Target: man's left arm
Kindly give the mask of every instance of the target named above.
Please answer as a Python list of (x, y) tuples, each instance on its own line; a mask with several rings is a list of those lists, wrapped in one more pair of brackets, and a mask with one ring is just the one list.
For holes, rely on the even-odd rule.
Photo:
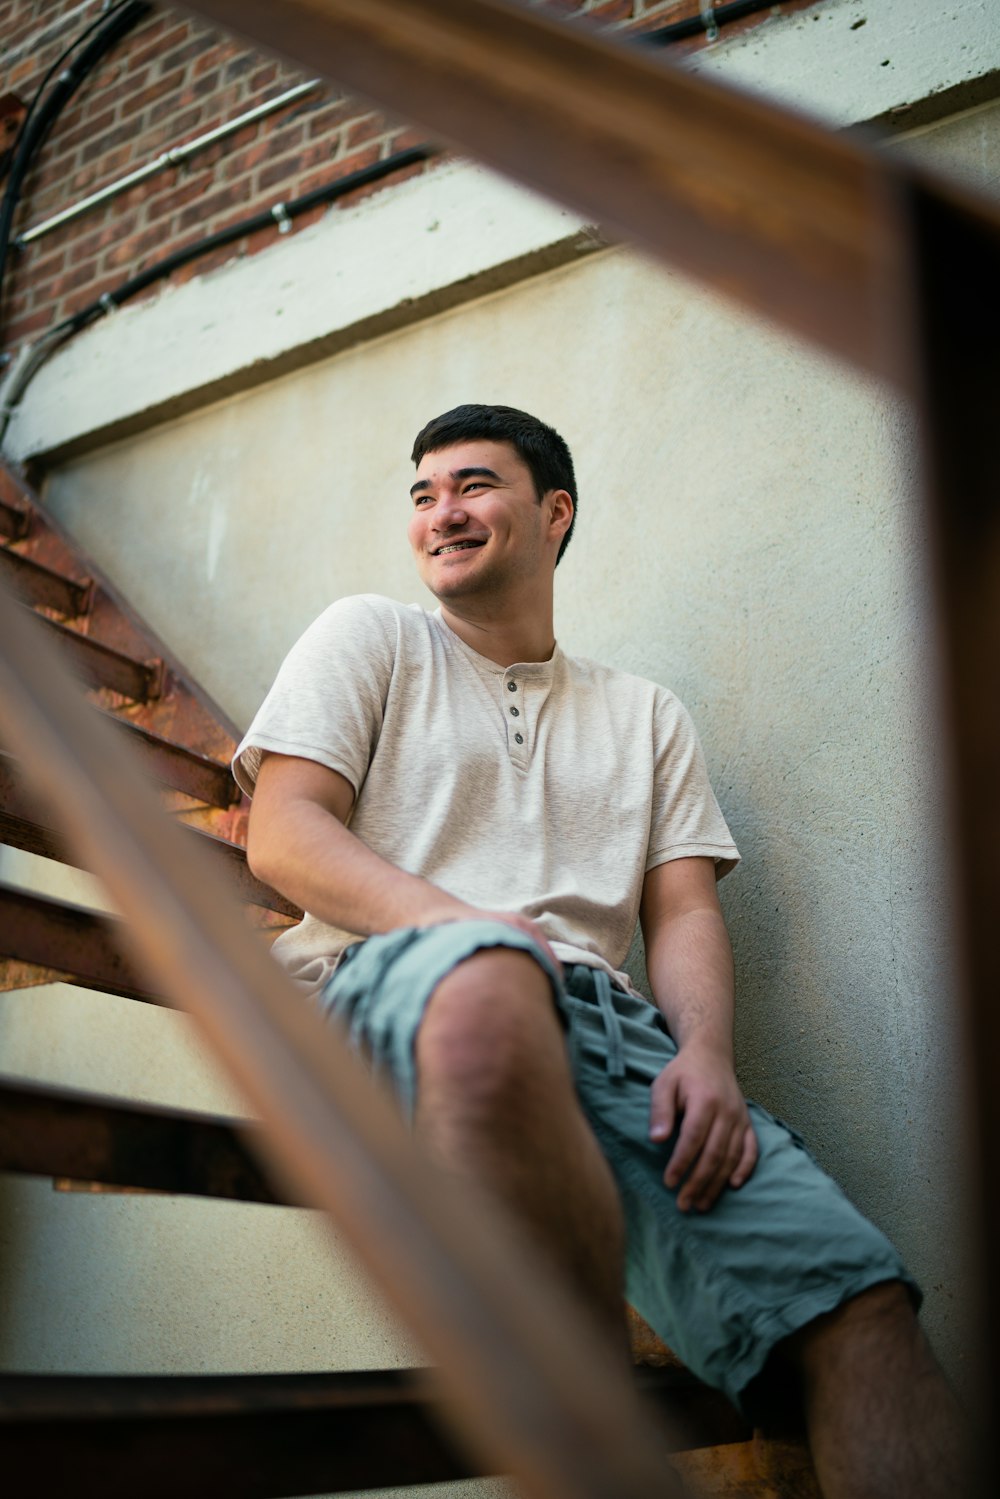
[(724, 1189), (740, 1187), (752, 1173), (757, 1159), (757, 1143), (744, 1099), (735, 1076), (733, 1058), (734, 977), (731, 947), (718, 900), (713, 860), (705, 857), (685, 857), (657, 865), (645, 876), (640, 914), (649, 980), (656, 1003), (663, 1013), (679, 1051), (653, 1084), (649, 1133), (655, 1141), (666, 1141), (679, 1123), (679, 1133), (664, 1174), (666, 1186), (678, 1189), (679, 1209), (707, 1211)]

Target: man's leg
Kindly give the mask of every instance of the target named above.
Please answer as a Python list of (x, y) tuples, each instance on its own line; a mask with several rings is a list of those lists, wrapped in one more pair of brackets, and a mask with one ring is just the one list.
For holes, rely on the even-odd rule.
[(961, 1413), (920, 1329), (909, 1295), (898, 1281), (877, 1285), (806, 1326), (775, 1351), (798, 1371), (802, 1384), (810, 1447), (824, 1499), (950, 1499), (968, 1492), (969, 1443)]
[[(656, 1146), (648, 1138), (648, 1086), (675, 1050), (652, 1007), (615, 994), (627, 1074), (615, 1082), (605, 1063), (606, 1020), (588, 987), (569, 987), (568, 1004), (577, 1044), (576, 1083), (586, 1116), (617, 1172), (629, 1240), (627, 1297), (691, 1369), (725, 1393), (753, 1418), (785, 1394), (789, 1412), (803, 1399), (811, 1446), (826, 1499), (949, 1499), (969, 1492), (967, 1443), (961, 1415), (919, 1329), (901, 1260), (883, 1235), (858, 1213), (787, 1128), (751, 1105), (761, 1151), (758, 1168), (742, 1190), (725, 1192), (709, 1213), (680, 1215), (674, 1193), (663, 1188), (662, 1175), (671, 1146)], [(773, 1364), (785, 1364), (785, 1379), (772, 1386)]]
[(437, 1159), (449, 1169), (473, 1178), (511, 1210), (583, 1293), (619, 1346), (623, 1346), (623, 1231), (621, 1211), (613, 1176), (579, 1107), (549, 979), (531, 955), (499, 947), (477, 952), (454, 968), (434, 989), (416, 1037), (416, 1127)]

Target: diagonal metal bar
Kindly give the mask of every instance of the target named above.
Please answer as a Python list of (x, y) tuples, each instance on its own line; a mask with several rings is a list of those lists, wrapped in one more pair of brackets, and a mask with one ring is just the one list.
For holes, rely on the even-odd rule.
[(510, 1224), (466, 1184), (460, 1193), (426, 1162), (389, 1100), (278, 967), (247, 939), (239, 908), (180, 829), (165, 819), (119, 739), (83, 701), (34, 618), (0, 594), (0, 733), (19, 755), (36, 793), (54, 808), (82, 863), (100, 876), (129, 921), (149, 986), (163, 989), (196, 1015), (265, 1129), (264, 1144), (269, 1167), (291, 1196), (326, 1208), (355, 1247), (382, 1289), (442, 1368), (452, 1410), (479, 1453), (522, 1479), (526, 1492), (541, 1499), (636, 1499), (677, 1494), (663, 1438), (638, 1406), (618, 1349), (607, 1344), (586, 1313)]
[[(937, 599), (940, 704), (945, 734), (954, 843), (952, 876), (954, 921), (966, 1004), (968, 1089), (960, 1103), (979, 1154), (974, 1212), (978, 1215), (982, 1309), (979, 1350), (982, 1435), (987, 1441), (1000, 1418), (1000, 1295), (993, 1270), (1000, 1261), (1000, 1090), (995, 1079), (1000, 1049), (1000, 945), (997, 941), (1000, 881), (996, 850), (1000, 843), (1000, 696), (997, 679), (1000, 656), (1000, 444), (997, 439), (997, 415), (1000, 410), (1000, 300), (995, 293), (1000, 269), (1000, 233), (991, 215), (961, 196), (941, 193), (917, 183), (911, 200), (914, 306), (914, 356), (922, 378), (918, 409), (923, 440), (930, 561)], [(981, 1471), (990, 1473), (992, 1452), (983, 1448)], [(984, 1480), (983, 1493), (995, 1491)]]
[(197, 0), (187, 8), (325, 76), (380, 101), (489, 164), (661, 255), (698, 278), (876, 373), (900, 379), (904, 366), (894, 315), (903, 254), (890, 166), (856, 142), (755, 97), (678, 69), (659, 54), (505, 0), (288, 0)]

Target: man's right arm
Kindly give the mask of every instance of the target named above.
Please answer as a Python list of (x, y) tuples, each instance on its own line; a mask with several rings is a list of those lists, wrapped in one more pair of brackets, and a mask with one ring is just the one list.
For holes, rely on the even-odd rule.
[(554, 957), (543, 934), (533, 922), (515, 913), (484, 911), (453, 896), (423, 878), (405, 872), (373, 852), (345, 825), (355, 799), (352, 785), (343, 775), (315, 761), (277, 754), (263, 756), (251, 807), (247, 848), (248, 862), (254, 874), (319, 920), (362, 937), (399, 928), (428, 926), (456, 920), (495, 918), (527, 932)]

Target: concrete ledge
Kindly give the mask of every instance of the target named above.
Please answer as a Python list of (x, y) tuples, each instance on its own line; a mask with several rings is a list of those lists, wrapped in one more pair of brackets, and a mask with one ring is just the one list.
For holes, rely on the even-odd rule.
[(121, 309), (67, 344), (37, 375), (12, 421), (6, 447), (17, 460), (64, 460), (241, 391), (600, 248), (603, 241), (576, 216), (466, 162), (450, 162), (345, 211), (334, 212), (282, 244), (180, 286), (167, 286), (157, 299)]
[(693, 69), (752, 90), (839, 128), (874, 122), (898, 130), (911, 129), (1000, 95), (1000, 7), (992, 0), (957, 0), (931, 4), (921, 0), (827, 0), (811, 9), (773, 20), (722, 44), (697, 52), (690, 61)]

